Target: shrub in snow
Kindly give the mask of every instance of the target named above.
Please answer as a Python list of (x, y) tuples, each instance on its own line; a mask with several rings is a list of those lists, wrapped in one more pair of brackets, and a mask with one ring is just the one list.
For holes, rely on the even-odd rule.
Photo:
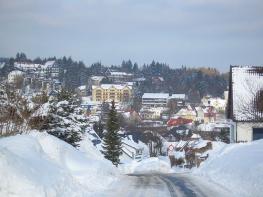
[(183, 158), (179, 158), (177, 159), (176, 160), (175, 165), (178, 166), (184, 164), (185, 162)]
[(171, 166), (171, 167), (175, 166), (179, 166), (184, 164), (185, 163), (184, 158), (180, 157), (181, 158), (175, 158), (175, 156), (174, 155), (170, 155), (169, 158)]
[(44, 121), (36, 112), (40, 109), (40, 105), (31, 102), (29, 98), (22, 96), (21, 91), (7, 85), (0, 88), (0, 112), (1, 110), (0, 119), (0, 136), (7, 136), (12, 135), (26, 131), (26, 130), (39, 128), (39, 127)]

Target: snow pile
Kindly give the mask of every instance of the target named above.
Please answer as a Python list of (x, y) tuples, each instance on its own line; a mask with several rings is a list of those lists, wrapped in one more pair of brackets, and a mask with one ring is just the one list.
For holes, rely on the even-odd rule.
[(148, 153), (149, 153), (149, 151), (148, 146), (144, 143), (138, 140), (138, 142), (135, 142), (133, 139), (132, 135), (129, 135), (127, 136), (123, 138), (122, 137), (122, 142), (125, 143), (125, 144), (135, 148), (140, 149), (140, 148), (145, 150), (145, 154)]
[(206, 123), (198, 125), (197, 130), (200, 131), (205, 131), (207, 132), (212, 131), (216, 131), (221, 128), (229, 128), (230, 126), (230, 124), (228, 123), (214, 122), (216, 123)]
[(84, 140), (81, 144), (80, 151), (55, 137), (45, 133), (39, 133), (35, 132), (28, 135), (19, 135), (0, 139), (0, 178), (0, 196), (32, 196), (36, 197), (41, 196), (70, 196), (93, 196), (95, 191), (102, 191), (108, 187), (116, 178), (118, 175), (118, 171), (113, 167), (111, 163), (104, 159), (101, 156), (88, 140)]
[(209, 151), (209, 159), (202, 163), (200, 167), (194, 171), (194, 174), (203, 176), (210, 179), (215, 182), (234, 192), (235, 196), (254, 196), (252, 197), (262, 196), (263, 190), (263, 156), (263, 140), (259, 140), (251, 143), (239, 144), (233, 144), (227, 145), (223, 143), (213, 143), (213, 150)]
[(133, 174), (157, 173), (171, 173), (175, 171), (170, 167), (170, 162), (168, 158), (169, 157), (152, 157), (143, 160), (139, 162), (135, 161), (133, 161), (130, 163), (125, 164), (120, 166), (120, 168), (124, 174)]

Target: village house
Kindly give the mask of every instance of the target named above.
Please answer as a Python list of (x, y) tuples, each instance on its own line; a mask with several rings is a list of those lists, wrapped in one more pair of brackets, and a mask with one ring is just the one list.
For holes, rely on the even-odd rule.
[(230, 71), (229, 93), (228, 112), (227, 117), (233, 121), (230, 137), (231, 137), (231, 141), (239, 142), (242, 141), (250, 141), (259, 139), (263, 139), (263, 67), (253, 67), (247, 66), (243, 67), (239, 66), (231, 66)]
[(189, 104), (188, 106), (181, 109), (176, 113), (176, 116), (186, 119), (191, 119), (189, 120), (195, 121), (196, 117), (196, 112)]
[(75, 89), (76, 94), (80, 97), (86, 97), (88, 93), (87, 88), (87, 86), (85, 85), (81, 85), (83, 86), (79, 86), (79, 87)]
[(29, 76), (37, 78), (46, 79), (50, 78), (54, 79), (58, 79), (60, 71), (60, 69), (58, 65), (57, 65), (55, 61), (48, 61), (44, 64), (25, 63), (21, 62), (15, 62), (14, 67), (26, 73), (27, 76)]
[(156, 107), (154, 108), (142, 108), (140, 111), (140, 116), (143, 118), (141, 119), (148, 120), (160, 120), (162, 112), (167, 108), (160, 107)]
[(128, 73), (124, 72), (114, 71), (110, 69), (108, 69), (105, 73), (106, 77), (110, 80), (115, 83), (121, 83), (125, 82), (132, 81), (133, 77), (134, 77), (132, 73)]
[(225, 112), (227, 101), (228, 100), (224, 99), (218, 97), (214, 98), (210, 96), (206, 96), (204, 97), (203, 97), (201, 101), (203, 106), (209, 107), (211, 106), (215, 108), (218, 112)]
[[(61, 71), (58, 64), (54, 61), (53, 60), (51, 61), (47, 61), (43, 64), (37, 64), (25, 62), (16, 62), (14, 63), (14, 67), (18, 70), (23, 72), (24, 73), (23, 78), (24, 76), (24, 87), (30, 87), (30, 89), (34, 89), (36, 91), (42, 91), (51, 92), (54, 90), (59, 91), (57, 90), (61, 89), (62, 84), (59, 80), (59, 75)], [(9, 73), (11, 80), (12, 73), (13, 72)]]
[(217, 112), (214, 107), (210, 106), (206, 107), (195, 107), (196, 115), (196, 121), (198, 121), (200, 123), (208, 123), (215, 122), (217, 117)]

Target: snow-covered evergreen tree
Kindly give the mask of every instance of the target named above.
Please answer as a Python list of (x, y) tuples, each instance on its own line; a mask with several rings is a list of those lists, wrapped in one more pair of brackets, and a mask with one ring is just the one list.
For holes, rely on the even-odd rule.
[(122, 153), (121, 147), (122, 145), (121, 138), (118, 133), (119, 129), (119, 124), (116, 110), (114, 101), (112, 101), (112, 103), (110, 111), (108, 115), (107, 126), (107, 131), (104, 136), (103, 143), (103, 153), (105, 158), (111, 161), (114, 165), (118, 166), (118, 165), (120, 162), (120, 158), (119, 158)]
[(81, 112), (81, 108), (78, 108), (77, 102), (78, 102), (77, 98), (69, 91), (65, 90), (61, 90), (55, 98), (50, 101), (49, 111), (46, 124), (44, 125), (42, 129), (55, 136), (67, 142), (73, 146), (77, 147), (83, 133), (86, 125), (85, 123), (85, 119)]

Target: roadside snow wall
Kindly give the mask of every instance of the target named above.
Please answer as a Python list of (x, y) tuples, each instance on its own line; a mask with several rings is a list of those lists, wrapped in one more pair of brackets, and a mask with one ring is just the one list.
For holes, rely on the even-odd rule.
[(102, 157), (90, 141), (85, 140), (82, 144), (79, 151), (78, 150), (61, 140), (46, 133), (33, 132), (28, 135), (19, 135), (0, 139), (0, 196), (15, 196), (50, 197), (61, 196), (65, 197), (84, 196), (94, 196), (94, 191), (102, 191), (117, 178), (118, 173), (117, 169), (109, 162)]
[(208, 160), (207, 160), (201, 164), (200, 168), (194, 170), (194, 174), (208, 178), (213, 181), (229, 189), (232, 194), (233, 191), (233, 196), (249, 196), (258, 197), (262, 196), (263, 192), (263, 140), (258, 140), (250, 143), (236, 144), (232, 144), (228, 145), (221, 143), (213, 143), (213, 150), (210, 151)]

